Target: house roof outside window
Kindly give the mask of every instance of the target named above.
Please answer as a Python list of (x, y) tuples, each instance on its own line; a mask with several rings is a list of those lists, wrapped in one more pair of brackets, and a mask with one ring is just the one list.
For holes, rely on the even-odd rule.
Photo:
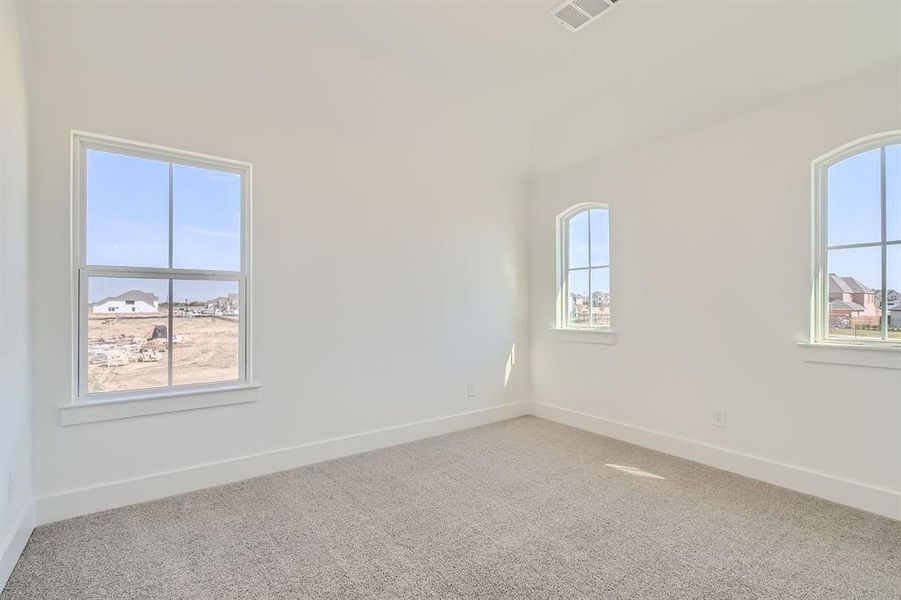
[(830, 310), (837, 311), (861, 312), (865, 311), (864, 307), (857, 303), (850, 301), (845, 301), (836, 299), (829, 302)]
[(833, 273), (828, 274), (830, 278), (829, 289), (830, 293), (857, 293), (872, 294), (876, 292), (852, 277), (840, 277)]
[(137, 290), (129, 290), (117, 296), (109, 297), (90, 304), (93, 305), (99, 305), (113, 301), (141, 301), (151, 305), (159, 302), (159, 298), (154, 294)]

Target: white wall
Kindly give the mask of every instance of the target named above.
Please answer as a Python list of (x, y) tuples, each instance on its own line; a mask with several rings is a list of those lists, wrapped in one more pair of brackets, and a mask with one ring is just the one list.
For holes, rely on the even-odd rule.
[(30, 309), (28, 299), (28, 159), (26, 89), (23, 68), (19, 15), (15, 6), (3, 1), (0, 5), (0, 588), (1, 590), (31, 528), (31, 431), (28, 322)]
[[(530, 191), (532, 381), (535, 400), (597, 417), (594, 427), (733, 469), (745, 458), (728, 453), (714, 459), (705, 444), (799, 468), (786, 478), (775, 477), (772, 463), (754, 475), (813, 491), (798, 482), (805, 470), (859, 483), (871, 490), (892, 491), (869, 503), (836, 493), (831, 497), (901, 518), (901, 371), (809, 363), (798, 344), (808, 333), (810, 253), (810, 162), (821, 154), (865, 134), (901, 128), (901, 71), (894, 67), (681, 136), (666, 139), (624, 155), (603, 157), (535, 178)], [(569, 205), (595, 200), (611, 204), (613, 321), (618, 338), (612, 346), (557, 341), (552, 334), (555, 292), (555, 216)], [(728, 427), (723, 429), (712, 426), (712, 407), (727, 408)], [(562, 411), (546, 413), (585, 424), (593, 419)], [(660, 318), (665, 311), (679, 316)]]
[[(530, 380), (538, 400), (892, 490), (900, 487), (898, 372), (808, 364), (794, 342), (806, 332), (810, 159), (853, 137), (898, 126), (899, 83), (895, 75), (877, 75), (617, 157), (594, 160), (535, 179), (528, 212), (520, 207), (523, 157), (531, 154), (543, 161), (571, 143), (545, 144), (548, 129), (569, 130), (548, 120), (530, 147), (527, 122), (505, 121), (506, 114), (532, 110), (528, 95), (493, 73), (512, 71), (506, 63), (482, 59), (536, 45), (519, 70), (533, 86), (553, 92), (546, 102), (563, 115), (573, 94), (595, 110), (598, 95), (535, 77), (532, 55), (555, 74), (576, 39), (556, 29), (544, 39), (525, 29), (519, 45), (459, 13), (455, 35), (437, 55), (426, 40), (446, 36), (448, 13), (431, 29), (399, 18), (396, 29), (375, 29), (364, 14), (349, 29), (341, 11), (330, 25), (318, 21), (325, 6), (228, 4), (211, 11), (197, 4), (28, 3), (33, 45), (30, 73), (33, 190), (30, 214), (34, 376), (34, 488), (46, 520), (260, 472), (316, 455), (309, 443), (492, 407), (531, 397)], [(249, 161), (254, 165), (255, 374), (262, 388), (242, 393), (257, 403), (63, 427), (56, 407), (69, 401), (72, 354), (63, 340), (70, 332), (70, 288), (69, 133), (73, 128)], [(547, 329), (554, 317), (554, 215), (573, 202), (608, 201), (613, 208), (616, 345), (590, 346), (551, 341)], [(823, 60), (819, 43), (807, 42), (812, 57), (780, 70), (778, 89), (829, 79), (835, 55)], [(741, 62), (727, 52), (731, 83), (763, 78), (756, 27), (749, 27)], [(689, 322), (656, 319), (663, 305), (685, 302), (702, 318)], [(795, 44), (799, 20), (786, 19), (777, 49)], [(641, 81), (634, 94), (663, 98), (625, 67), (618, 82)], [(729, 409), (728, 429), (709, 426), (711, 405)], [(714, 60), (693, 76), (710, 83), (725, 65)], [(468, 63), (451, 61), (471, 39), (481, 39)], [(505, 364), (515, 342), (518, 362), (505, 388)], [(485, 79), (473, 90), (460, 86), (473, 67)], [(745, 85), (713, 98), (749, 101)], [(793, 74), (814, 63), (819, 75), (799, 83)], [(465, 398), (465, 382), (478, 381), (478, 397)], [(525, 4), (520, 23), (534, 22)], [(529, 325), (538, 338), (529, 352)], [(719, 42), (698, 54), (713, 56)], [(616, 139), (636, 136), (628, 127)], [(397, 440), (391, 432), (371, 439)]]
[[(68, 7), (56, 4), (38, 30), (33, 69), (33, 198), (30, 227), (33, 254), (35, 490), (40, 521), (81, 512), (67, 493), (363, 432), (498, 406), (526, 399), (528, 354), (523, 352), (505, 388), (505, 363), (513, 345), (527, 346), (525, 232), (520, 183), (487, 160), (486, 143), (457, 113), (443, 110), (440, 97), (411, 78), (357, 55), (318, 46), (314, 38), (300, 54), (278, 55), (267, 44), (278, 45), (279, 26), (262, 22), (259, 35), (248, 35), (242, 48), (222, 42), (215, 65), (186, 65), (165, 48), (193, 46), (198, 31), (221, 31), (204, 20), (242, 9), (238, 5), (212, 14), (196, 7), (158, 7), (132, 23), (113, 7), (82, 5), (68, 17), (58, 14)], [(64, 427), (59, 424), (59, 405), (70, 401), (70, 305), (70, 282), (69, 135), (72, 128), (248, 161), (253, 164), (254, 370), (261, 389), (231, 393), (257, 398), (255, 403)], [(212, 480), (190, 475), (174, 486), (158, 482), (119, 498), (101, 490), (83, 505), (89, 509), (204, 485)], [(235, 78), (206, 78), (225, 63), (235, 67)], [(172, 43), (157, 49), (155, 26), (166, 27)], [(129, 37), (128, 43), (110, 53), (105, 35)], [(477, 397), (465, 397), (468, 381), (477, 381)], [(323, 73), (319, 57), (330, 51), (330, 69)], [(234, 476), (250, 476), (268, 467), (255, 466)], [(167, 18), (166, 10), (181, 10), (179, 19)], [(262, 14), (249, 12), (245, 27)], [(121, 10), (141, 12), (147, 7), (133, 6)], [(56, 507), (41, 516), (41, 505)]]

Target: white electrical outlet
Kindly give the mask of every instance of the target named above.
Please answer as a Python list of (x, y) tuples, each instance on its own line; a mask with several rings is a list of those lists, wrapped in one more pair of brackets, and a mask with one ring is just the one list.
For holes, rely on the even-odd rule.
[(476, 397), (476, 383), (474, 382), (468, 382), (466, 385), (466, 396), (469, 397)]
[(725, 408), (713, 408), (713, 425), (719, 427), (725, 428), (727, 423), (727, 417)]

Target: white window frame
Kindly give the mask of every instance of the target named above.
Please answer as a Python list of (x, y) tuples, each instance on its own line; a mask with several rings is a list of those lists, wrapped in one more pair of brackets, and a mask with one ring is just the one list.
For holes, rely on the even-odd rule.
[[(901, 341), (874, 338), (870, 339), (829, 335), (828, 325), (829, 313), (828, 309), (829, 295), (828, 250), (835, 249), (882, 247), (882, 299), (886, 298), (887, 281), (886, 276), (888, 246), (901, 244), (901, 240), (887, 241), (887, 207), (885, 169), (885, 151), (882, 152), (881, 187), (881, 240), (876, 242), (828, 246), (828, 168), (840, 162), (862, 153), (887, 146), (901, 143), (901, 129), (864, 137), (851, 142), (819, 157), (812, 162), (812, 204), (813, 220), (812, 279), (810, 339), (810, 345), (855, 347), (870, 349), (901, 350)], [(882, 318), (882, 335), (887, 336), (887, 319)]]
[[(557, 294), (556, 329), (571, 332), (590, 332), (613, 333), (614, 308), (613, 295), (613, 254), (612, 231), (613, 227), (612, 212), (608, 204), (596, 202), (585, 202), (570, 207), (558, 215), (556, 220), (557, 236), (557, 279), (556, 284)], [(589, 295), (591, 288), (591, 269), (607, 268), (610, 275), (610, 316), (609, 325), (600, 327), (582, 326), (574, 326), (569, 323), (568, 305), (569, 289), (568, 283), (570, 270), (587, 270), (589, 275)], [(596, 209), (606, 210), (608, 215), (608, 264), (592, 266), (591, 261), (591, 228), (589, 216), (588, 246), (589, 250), (588, 266), (584, 268), (569, 268), (569, 221), (579, 214)]]
[[(251, 269), (252, 164), (245, 162), (80, 131), (72, 130), (71, 208), (72, 212), (72, 346), (73, 350), (72, 400), (61, 409), (129, 403), (130, 407), (109, 412), (87, 411), (63, 412), (63, 424), (86, 422), (250, 401), (246, 399), (230, 400), (212, 399), (204, 401), (183, 402), (182, 396), (257, 387), (252, 376), (252, 300)], [(196, 384), (174, 385), (149, 389), (87, 393), (88, 276), (169, 279), (169, 298), (168, 333), (172, 335), (172, 279), (223, 281), (237, 281), (239, 286), (239, 376), (237, 380)], [(89, 149), (109, 152), (169, 163), (169, 268), (88, 265), (86, 261), (87, 226), (86, 154)], [(237, 174), (242, 179), (241, 218), (241, 262), (239, 271), (181, 269), (172, 267), (173, 219), (173, 199), (172, 172), (175, 164), (209, 169)], [(156, 407), (134, 401), (176, 398), (180, 403), (161, 403)], [(172, 382), (172, 352), (167, 352), (169, 381)]]

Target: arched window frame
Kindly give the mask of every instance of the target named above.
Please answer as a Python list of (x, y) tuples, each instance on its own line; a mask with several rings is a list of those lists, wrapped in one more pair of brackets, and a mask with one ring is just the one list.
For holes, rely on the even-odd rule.
[[(812, 162), (813, 262), (813, 282), (810, 335), (812, 344), (844, 344), (852, 346), (892, 348), (901, 348), (901, 342), (887, 338), (888, 323), (883, 312), (881, 338), (865, 339), (831, 336), (829, 332), (829, 279), (828, 256), (829, 250), (848, 248), (880, 247), (882, 251), (881, 261), (882, 275), (881, 297), (886, 298), (887, 278), (887, 250), (889, 246), (901, 245), (901, 240), (887, 240), (887, 195), (886, 184), (885, 147), (901, 143), (901, 129), (860, 138), (824, 154)], [(828, 246), (828, 168), (852, 157), (879, 148), (883, 148), (881, 155), (881, 239), (877, 242)]]
[[(612, 222), (610, 206), (606, 203), (594, 202), (585, 202), (571, 206), (557, 216), (556, 220), (557, 238), (557, 285), (556, 328), (561, 329), (568, 329), (582, 331), (593, 331), (608, 332), (612, 331), (614, 307), (612, 297), (612, 265), (613, 261), (612, 238)], [(608, 264), (603, 266), (597, 265), (592, 267), (590, 254), (591, 242), (590, 219), (589, 217), (589, 281), (592, 268), (607, 268), (610, 273), (610, 317), (608, 326), (593, 327), (572, 325), (569, 321), (568, 306), (567, 299), (569, 295), (568, 283), (570, 271), (575, 270), (569, 267), (569, 249), (570, 245), (569, 234), (569, 224), (572, 219), (581, 214), (596, 209), (606, 210), (608, 217)]]

